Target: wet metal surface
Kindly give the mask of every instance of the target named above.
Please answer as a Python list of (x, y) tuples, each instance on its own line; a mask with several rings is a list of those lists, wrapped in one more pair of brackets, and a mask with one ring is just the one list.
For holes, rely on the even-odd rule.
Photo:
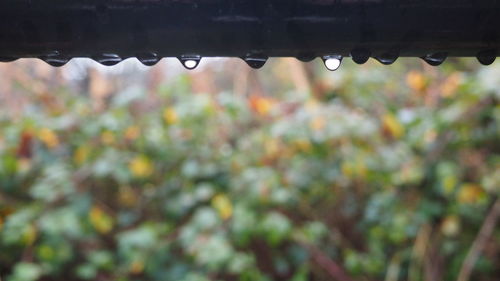
[(106, 65), (113, 65), (128, 57), (138, 57), (145, 65), (153, 65), (162, 57), (176, 57), (181, 60), (211, 56), (241, 57), (251, 66), (258, 68), (270, 57), (293, 56), (305, 61), (315, 57), (350, 56), (358, 63), (363, 63), (372, 56), (384, 64), (390, 64), (401, 56), (421, 57), (430, 64), (438, 65), (451, 56), (475, 56), (484, 64), (490, 64), (500, 52), (500, 0), (266, 0), (36, 0), (1, 0), (0, 5), (0, 61), (8, 61), (21, 57), (38, 57), (55, 66), (64, 65), (71, 57), (90, 57)]

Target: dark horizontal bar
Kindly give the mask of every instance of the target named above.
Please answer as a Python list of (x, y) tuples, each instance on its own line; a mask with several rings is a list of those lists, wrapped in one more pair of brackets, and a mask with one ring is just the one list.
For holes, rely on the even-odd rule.
[(485, 62), (495, 58), (500, 50), (500, 0), (266, 0), (36, 0), (1, 0), (0, 5), (0, 60), (5, 61), (21, 57), (39, 57), (49, 61), (77, 57), (92, 57), (103, 62), (108, 59), (110, 65), (120, 58), (137, 57), (154, 62), (157, 57), (194, 57), (216, 56), (261, 58), (291, 56), (306, 60), (319, 56), (333, 55), (352, 56), (359, 62), (370, 56), (389, 60), (397, 56), (426, 57), (433, 59), (449, 56), (479, 56)]

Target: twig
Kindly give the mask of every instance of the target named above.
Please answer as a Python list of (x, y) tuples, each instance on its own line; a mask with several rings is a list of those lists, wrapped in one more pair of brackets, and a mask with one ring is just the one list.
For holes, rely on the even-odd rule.
[(301, 244), (308, 250), (314, 262), (324, 269), (332, 278), (333, 280), (342, 281), (353, 281), (355, 280), (348, 276), (341, 266), (327, 256), (320, 250), (315, 246), (304, 243), (299, 243)]
[(387, 270), (385, 281), (397, 281), (400, 273), (401, 267), (401, 255), (399, 252), (395, 254), (394, 255), (391, 260)]
[(462, 265), (457, 281), (468, 281), (470, 278), (473, 269), (477, 261), (485, 247), (487, 242), (491, 237), (495, 229), (496, 224), (500, 215), (500, 198), (497, 198), (495, 202), (491, 208), (481, 228), (468, 253)]
[(413, 248), (409, 267), (408, 278), (409, 281), (414, 281), (421, 280), (420, 274), (420, 270), (422, 266), (422, 262), (427, 252), (429, 242), (432, 231), (432, 227), (428, 224), (424, 224), (420, 229), (417, 235), (417, 237)]

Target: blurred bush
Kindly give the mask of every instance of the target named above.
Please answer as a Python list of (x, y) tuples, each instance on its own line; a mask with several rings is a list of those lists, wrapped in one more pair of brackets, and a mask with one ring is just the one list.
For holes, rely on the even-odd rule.
[[(164, 67), (104, 74), (90, 67), (78, 78), (68, 78), (73, 68), (53, 69), (29, 60), (1, 66), (0, 175), (0, 279), (11, 281), (56, 280), (294, 280), (466, 280), (473, 270), (475, 280), (496, 280), (500, 274), (500, 230), (495, 225), (493, 205), (500, 191), (500, 65), (482, 68), (470, 60), (454, 60), (437, 69), (407, 59), (388, 68), (371, 62), (359, 67), (346, 62), (340, 71), (328, 74), (317, 64), (307, 65), (288, 60), (277, 60), (258, 72), (247, 70), (245, 64), (233, 61), (218, 61), (192, 74), (168, 72)], [(484, 239), (478, 231), (493, 226)], [(473, 254), (472, 266), (463, 260)]]

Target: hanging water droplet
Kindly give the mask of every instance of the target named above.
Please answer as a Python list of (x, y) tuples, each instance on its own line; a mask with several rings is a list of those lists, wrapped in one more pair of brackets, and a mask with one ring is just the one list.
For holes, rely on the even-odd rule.
[(61, 67), (68, 63), (69, 59), (65, 57), (61, 56), (59, 51), (53, 51), (47, 54), (48, 55), (41, 56), (38, 58), (44, 61), (48, 64), (55, 67)]
[(47, 63), (48, 64), (55, 67), (61, 67), (68, 63), (69, 61), (69, 59), (61, 57), (43, 57), (39, 58), (41, 59)]
[(265, 55), (261, 54), (248, 54), (248, 55), (242, 58), (251, 68), (255, 69), (259, 69), (263, 67), (266, 63), (268, 59), (269, 58)]
[(7, 57), (0, 57), (0, 62), (4, 62), (5, 63), (15, 61), (19, 58)]
[(358, 64), (362, 64), (366, 63), (369, 59), (371, 55), (371, 52), (368, 50), (360, 48), (356, 48), (351, 51), (351, 56), (353, 61)]
[(191, 70), (196, 68), (200, 62), (201, 60), (201, 56), (196, 55), (194, 56), (183, 56), (178, 58), (179, 60), (186, 69)]
[(375, 57), (376, 60), (385, 65), (390, 65), (394, 63), (398, 58), (399, 57), (398, 54), (394, 53), (385, 53), (379, 56)]
[(322, 58), (325, 66), (328, 70), (333, 71), (337, 70), (340, 66), (342, 61), (342, 56), (338, 55), (328, 55), (330, 56), (325, 56)]
[(161, 59), (156, 53), (150, 52), (146, 52), (148, 53), (143, 53), (139, 54), (136, 56), (139, 61), (143, 64), (147, 66), (153, 66), (158, 63)]
[(487, 51), (482, 51), (477, 54), (477, 58), (479, 62), (483, 65), (490, 65), (495, 62), (496, 58), (496, 54), (497, 55), (495, 50), (485, 50)]
[(296, 58), (301, 61), (304, 62), (310, 62), (314, 60), (317, 56), (313, 54), (299, 54)]
[(117, 64), (121, 62), (123, 60), (122, 59), (119, 55), (110, 53), (105, 53), (95, 56), (93, 56), (92, 59), (93, 59), (99, 63), (106, 66), (112, 66)]
[(446, 59), (447, 57), (447, 53), (443, 52), (438, 52), (440, 53), (436, 53), (425, 55), (427, 56), (422, 57), (422, 59), (430, 65), (433, 66), (438, 66), (442, 64)]

